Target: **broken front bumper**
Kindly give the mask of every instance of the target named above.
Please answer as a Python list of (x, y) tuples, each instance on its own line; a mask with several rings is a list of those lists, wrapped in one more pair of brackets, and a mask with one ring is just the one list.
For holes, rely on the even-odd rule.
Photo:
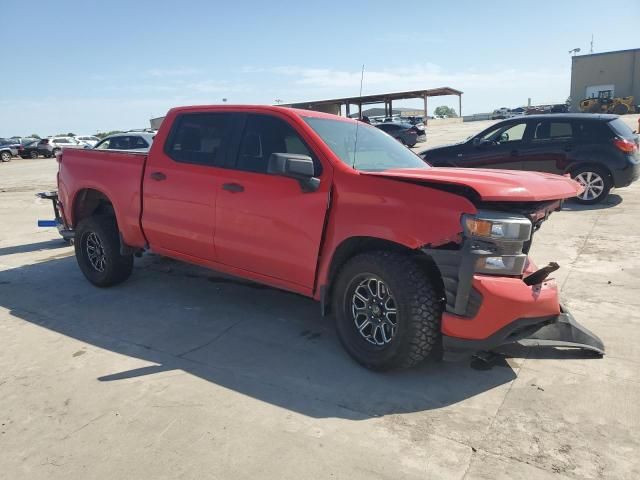
[(517, 342), (525, 346), (545, 346), (578, 348), (592, 351), (600, 355), (604, 355), (605, 351), (604, 345), (601, 339), (576, 321), (573, 316), (563, 307), (560, 314), (554, 316), (516, 319), (487, 338), (481, 339), (468, 339), (443, 335), (443, 347), (446, 359), (453, 360), (468, 357), (479, 351), (490, 351), (501, 346)]
[(472, 355), (477, 352), (491, 350), (503, 345), (516, 342), (523, 344), (582, 348), (604, 355), (604, 346), (600, 338), (576, 322), (572, 315), (560, 304), (556, 282), (552, 279), (544, 279), (535, 285), (528, 285), (524, 280), (539, 270), (528, 258), (523, 276), (503, 276), (479, 274), (473, 271), (474, 255), (464, 249), (456, 251), (443, 251), (424, 249), (434, 260), (442, 275), (446, 298), (446, 307), (442, 317), (441, 328), (445, 358), (454, 359)]

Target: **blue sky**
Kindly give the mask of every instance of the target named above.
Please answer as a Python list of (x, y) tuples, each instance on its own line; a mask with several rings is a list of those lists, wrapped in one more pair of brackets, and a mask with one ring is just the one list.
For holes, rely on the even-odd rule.
[[(28, 1), (2, 0), (0, 39), (4, 59), (0, 79), (0, 136), (67, 132), (88, 133), (104, 130), (146, 127), (150, 117), (163, 115), (170, 106), (219, 103), (226, 97), (229, 103), (273, 103), (276, 98), (288, 102), (358, 95), (361, 65), (365, 65), (363, 94), (445, 86), (463, 90), (463, 113), (472, 113), (525, 104), (529, 96), (534, 103), (561, 102), (568, 97), (570, 76), (570, 49), (580, 47), (587, 54), (593, 32), (596, 52), (639, 47), (640, 1), (618, 0), (614, 6), (601, 1), (416, 1), (305, 0), (268, 2), (252, 1), (144, 1)], [(457, 108), (457, 97), (443, 97), (430, 100), (430, 110), (445, 103)], [(410, 101), (397, 106), (420, 106)]]

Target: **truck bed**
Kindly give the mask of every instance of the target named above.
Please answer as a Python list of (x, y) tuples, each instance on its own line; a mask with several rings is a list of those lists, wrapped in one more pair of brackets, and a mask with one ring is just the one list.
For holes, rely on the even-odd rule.
[(119, 227), (126, 244), (139, 247), (146, 245), (140, 222), (142, 207), (142, 181), (148, 152), (80, 149), (65, 149), (58, 159), (59, 163), (59, 196), (65, 208), (64, 215), (69, 227), (76, 227), (76, 200), (81, 199), (84, 206), (87, 195), (96, 195), (91, 190), (102, 193), (112, 201)]

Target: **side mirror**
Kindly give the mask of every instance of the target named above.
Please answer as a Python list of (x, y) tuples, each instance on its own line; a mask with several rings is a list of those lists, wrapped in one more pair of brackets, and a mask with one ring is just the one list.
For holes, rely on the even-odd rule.
[(292, 178), (298, 181), (303, 191), (310, 192), (317, 190), (320, 184), (320, 180), (314, 176), (315, 170), (312, 158), (306, 155), (283, 153), (272, 153), (269, 159), (267, 173), (287, 177)]
[(473, 145), (475, 146), (477, 146), (481, 145), (482, 141), (482, 139), (478, 137), (475, 137), (473, 140)]

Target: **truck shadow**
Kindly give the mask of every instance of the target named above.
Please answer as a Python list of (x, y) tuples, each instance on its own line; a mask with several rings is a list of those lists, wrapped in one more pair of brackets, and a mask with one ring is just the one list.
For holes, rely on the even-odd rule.
[(384, 373), (371, 372), (355, 364), (342, 349), (334, 333), (332, 321), (321, 317), (317, 303), (303, 297), (241, 281), (237, 282), (209, 271), (150, 255), (138, 260), (133, 276), (122, 285), (109, 289), (96, 289), (80, 274), (69, 247), (67, 258), (55, 257), (43, 262), (0, 272), (0, 305), (22, 320), (109, 351), (141, 359), (141, 367), (126, 371), (110, 371), (107, 364), (98, 382), (112, 382), (174, 370), (182, 370), (213, 383), (269, 403), (313, 417), (337, 417), (357, 420), (386, 415), (442, 408), (488, 391), (513, 380), (516, 373), (507, 365), (486, 371), (472, 370), (467, 363), (435, 362), (413, 370)]
[(68, 246), (67, 243), (57, 239), (53, 240), (50, 240), (28, 244), (19, 245), (4, 247), (0, 247), (0, 256), (16, 254), (33, 252), (43, 250), (49, 250), (62, 248)]

